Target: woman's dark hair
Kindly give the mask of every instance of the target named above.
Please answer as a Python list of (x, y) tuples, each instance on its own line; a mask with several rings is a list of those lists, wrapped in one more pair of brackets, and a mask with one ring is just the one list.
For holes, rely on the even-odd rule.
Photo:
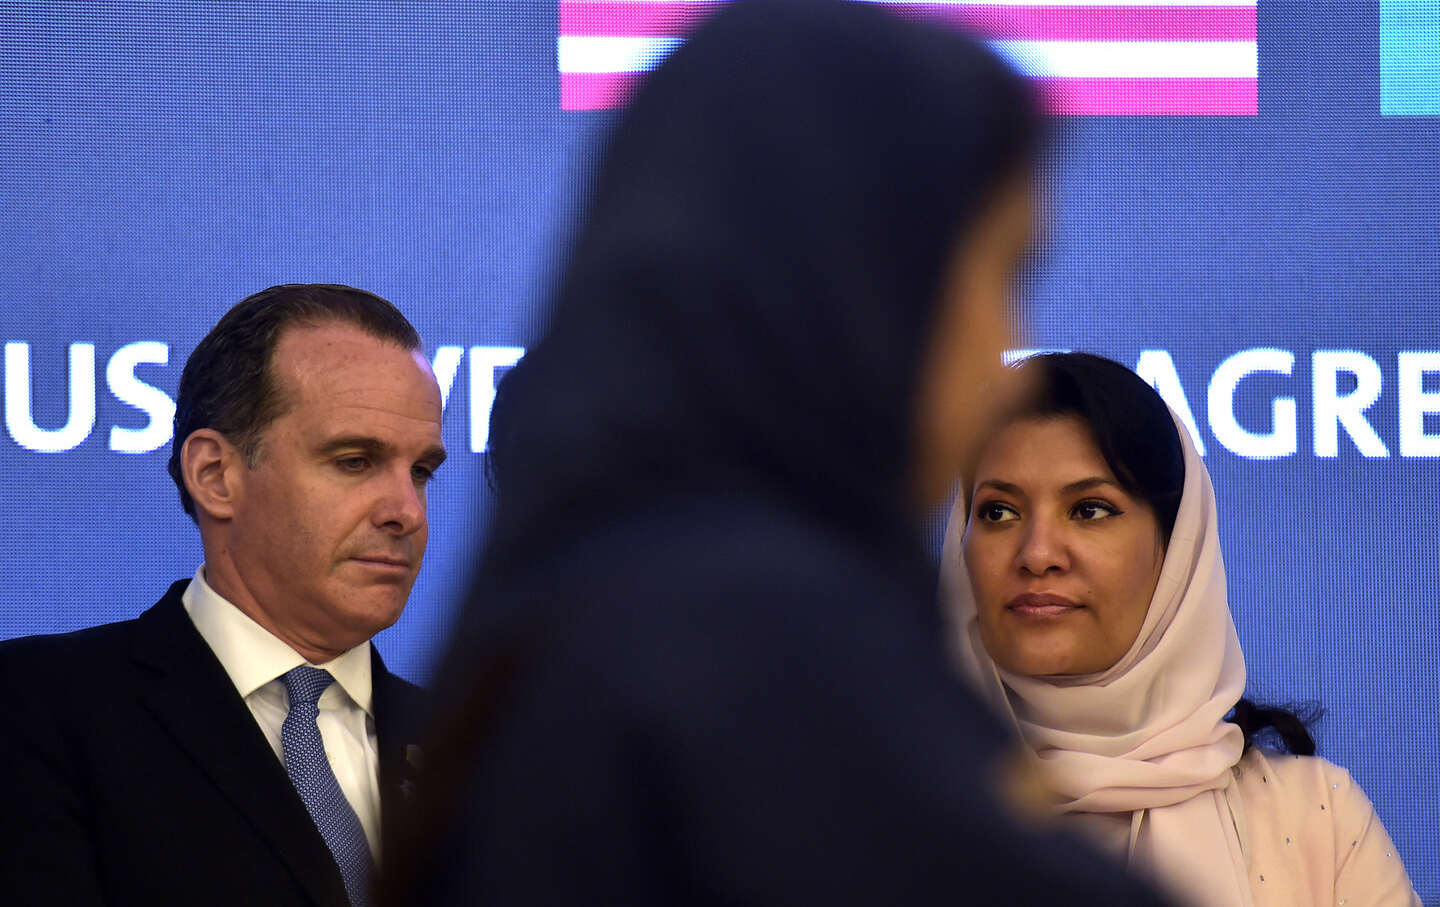
[[(1076, 416), (1087, 425), (1108, 467), (1127, 492), (1152, 507), (1167, 544), (1176, 520), (1184, 486), (1185, 473), (1183, 449), (1175, 421), (1160, 395), (1134, 372), (1109, 359), (1086, 353), (1043, 353), (1021, 360), (1016, 369), (1033, 376), (1034, 393), (1014, 418)], [(1258, 742), (1276, 742), (1291, 753), (1313, 756), (1316, 746), (1307, 726), (1317, 720), (1321, 711), (1316, 704), (1290, 709), (1240, 699), (1229, 719), (1244, 731), (1246, 751)]]
[(1015, 368), (1033, 377), (1034, 392), (1016, 418), (1076, 416), (1087, 425), (1108, 467), (1127, 493), (1147, 503), (1153, 509), (1167, 543), (1175, 522), (1183, 492), (1185, 474), (1183, 449), (1168, 407), (1156, 391), (1132, 371), (1109, 359), (1086, 353), (1047, 353), (1025, 358)]
[(1298, 755), (1314, 755), (1317, 747), (1309, 729), (1323, 714), (1323, 710), (1316, 702), (1285, 707), (1261, 705), (1247, 699), (1241, 699), (1236, 705), (1228, 720), (1238, 725), (1244, 734), (1246, 750), (1259, 743), (1270, 743), (1276, 748)]

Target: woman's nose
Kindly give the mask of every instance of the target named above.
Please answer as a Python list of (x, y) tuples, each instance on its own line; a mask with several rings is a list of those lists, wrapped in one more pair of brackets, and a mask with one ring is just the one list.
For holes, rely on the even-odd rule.
[(1037, 576), (1042, 576), (1053, 571), (1063, 572), (1069, 569), (1069, 556), (1062, 529), (1042, 520), (1032, 520), (1026, 525), (1017, 554), (1017, 565), (1022, 572)]

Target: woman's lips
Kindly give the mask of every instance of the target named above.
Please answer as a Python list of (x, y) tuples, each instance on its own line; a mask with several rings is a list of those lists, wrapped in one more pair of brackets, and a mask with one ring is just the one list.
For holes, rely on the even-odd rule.
[(1048, 593), (1026, 593), (1011, 599), (1005, 606), (1005, 610), (1021, 617), (1036, 619), (1047, 619), (1061, 617), (1075, 612), (1085, 607), (1062, 596)]

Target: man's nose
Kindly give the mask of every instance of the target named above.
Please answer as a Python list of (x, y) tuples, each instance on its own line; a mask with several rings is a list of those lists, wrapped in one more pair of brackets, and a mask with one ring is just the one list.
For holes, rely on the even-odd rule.
[(1016, 559), (1017, 565), (1022, 572), (1036, 576), (1043, 576), (1051, 572), (1064, 572), (1070, 568), (1069, 554), (1062, 528), (1043, 520), (1032, 520), (1026, 524)]
[(376, 525), (398, 536), (410, 535), (425, 525), (426, 517), (426, 504), (424, 488), (416, 482), (409, 469), (387, 471), (380, 495), (376, 502), (373, 518)]

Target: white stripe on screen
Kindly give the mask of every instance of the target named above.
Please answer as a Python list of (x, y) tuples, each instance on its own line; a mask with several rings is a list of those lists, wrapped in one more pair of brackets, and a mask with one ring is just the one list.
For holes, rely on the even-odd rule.
[[(990, 45), (1019, 69), (1033, 76), (1162, 78), (1211, 77), (1255, 78), (1257, 73), (1257, 51), (1255, 42), (1148, 42), (1144, 41), (1088, 42), (997, 40)], [(585, 73), (646, 72), (683, 41), (675, 37), (560, 36), (557, 43), (557, 61), (560, 72)]]
[(560, 35), (557, 42), (557, 63), (560, 72), (595, 73), (641, 72), (650, 70), (683, 41), (681, 37), (644, 37), (578, 36)]
[(1163, 78), (1189, 78), (1212, 77), (1255, 78), (1257, 74), (1257, 49), (1255, 42), (1152, 42), (1148, 41), (1088, 42), (995, 40), (989, 45), (1020, 70), (1032, 76)]

